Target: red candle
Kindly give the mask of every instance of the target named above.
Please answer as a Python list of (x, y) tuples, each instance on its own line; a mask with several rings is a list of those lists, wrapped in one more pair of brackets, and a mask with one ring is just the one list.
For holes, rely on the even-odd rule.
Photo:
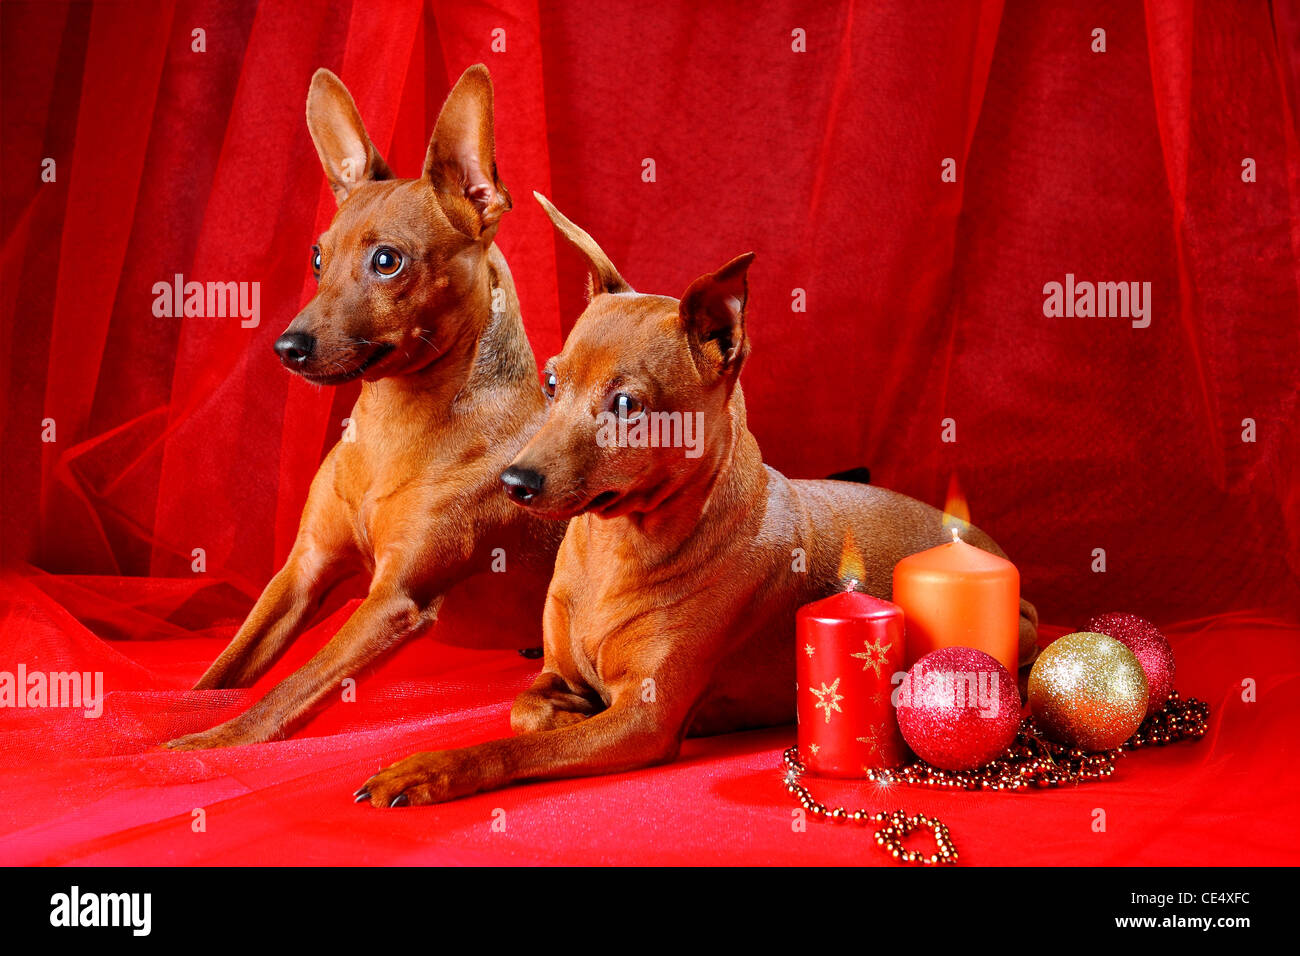
[(863, 777), (866, 769), (898, 766), (906, 754), (891, 699), (894, 673), (902, 671), (904, 647), (903, 613), (894, 604), (851, 589), (801, 607), (796, 615), (798, 748), (801, 759), (810, 772), (824, 776)]
[(941, 647), (960, 646), (981, 650), (1000, 661), (1013, 676), (1017, 673), (1019, 653), (1019, 574), (1013, 563), (960, 540), (958, 529), (953, 529), (953, 541), (902, 559), (894, 569), (892, 598), (902, 609), (906, 619), (906, 668), (910, 668), (922, 656)]

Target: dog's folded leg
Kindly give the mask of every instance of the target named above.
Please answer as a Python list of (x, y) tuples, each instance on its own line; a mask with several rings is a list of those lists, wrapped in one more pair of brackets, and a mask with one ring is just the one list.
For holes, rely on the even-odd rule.
[(542, 671), (530, 688), (519, 695), (512, 705), (510, 716), (511, 728), (516, 734), (533, 733), (557, 728), (578, 722), (597, 713), (602, 705), (599, 699), (575, 693), (559, 675), (548, 671)]
[(357, 673), (381, 655), (407, 638), (421, 632), (435, 619), (441, 596), (421, 607), (406, 591), (377, 586), (333, 638), (305, 665), (273, 688), (267, 695), (245, 712), (212, 729), (178, 738), (165, 744), (168, 749), (188, 750), (248, 744), (281, 738), (290, 730), (318, 703), (339, 690), (342, 680)]
[(1022, 598), (1020, 602), (1019, 641), (1019, 659), (1020, 667), (1024, 668), (1036, 659), (1038, 651), (1037, 644), (1039, 619), (1037, 611), (1033, 604)]

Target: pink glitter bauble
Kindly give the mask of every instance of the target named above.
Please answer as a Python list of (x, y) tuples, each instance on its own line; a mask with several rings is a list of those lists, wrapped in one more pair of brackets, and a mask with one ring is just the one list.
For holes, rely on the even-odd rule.
[(964, 647), (949, 647), (937, 649), (917, 660), (906, 676), (900, 689), (897, 711), (900, 729), (906, 742), (919, 757), (933, 766), (949, 770), (977, 769), (1000, 756), (1014, 743), (1021, 721), (1021, 702), (1015, 679), (1001, 663), (984, 652)]
[(1142, 667), (1149, 688), (1147, 716), (1161, 709), (1174, 689), (1175, 665), (1174, 655), (1167, 639), (1154, 624), (1134, 614), (1113, 612), (1092, 617), (1084, 627), (1083, 631), (1105, 634), (1124, 644), (1137, 658)]

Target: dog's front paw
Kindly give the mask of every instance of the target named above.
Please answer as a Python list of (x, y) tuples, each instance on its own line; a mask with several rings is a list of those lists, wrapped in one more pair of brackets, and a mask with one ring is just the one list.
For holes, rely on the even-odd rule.
[(443, 802), (476, 792), (479, 788), (472, 767), (454, 751), (421, 752), (398, 762), (374, 775), (354, 793), (355, 803), (368, 802), (375, 807), (395, 807), (421, 805)]
[(189, 734), (168, 741), (160, 745), (165, 749), (183, 751), (220, 748), (259, 743), (272, 739), (273, 735), (258, 726), (251, 725), (236, 718), (205, 731)]

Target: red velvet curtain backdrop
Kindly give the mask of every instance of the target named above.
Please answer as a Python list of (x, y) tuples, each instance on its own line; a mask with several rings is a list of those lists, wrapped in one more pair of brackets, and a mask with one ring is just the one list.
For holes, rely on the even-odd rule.
[[(3, 158), (3, 537), (6, 557), (67, 578), (42, 580), (102, 636), (136, 637), (235, 622), (288, 549), (311, 475), (340, 432), (357, 387), (315, 390), (278, 368), (269, 345), (311, 294), (308, 248), (334, 211), (302, 117), (307, 83), (317, 66), (333, 68), (351, 88), (373, 138), (400, 175), (416, 175), (442, 97), (466, 65), (486, 61), (496, 82), (499, 167), (516, 201), (500, 232), (539, 361), (556, 351), (582, 305), (582, 269), (529, 196), (536, 188), (595, 236), (637, 289), (678, 295), (691, 279), (745, 250), (755, 250), (749, 326), (754, 348), (743, 378), (753, 427), (770, 463), (794, 477), (868, 464), (876, 481), (940, 505), (955, 473), (978, 521), (1006, 546), (1046, 619), (1069, 625), (1098, 610), (1130, 609), (1162, 621), (1241, 608), (1300, 606), (1300, 493), (1296, 403), (1300, 366), (1300, 156), (1296, 120), (1297, 19), (1291, 2), (724, 3), (342, 2), (15, 3), (0, 6)], [(260, 283), (260, 325), (245, 329), (237, 318), (155, 318), (153, 285), (179, 274), (188, 280)], [(1150, 327), (1136, 329), (1124, 318), (1045, 317), (1044, 283), (1078, 281), (1150, 282)], [(193, 573), (194, 548), (205, 550), (206, 573)], [(1106, 573), (1093, 572), (1094, 549), (1105, 549)], [(940, 440), (950, 417), (958, 440)]]

